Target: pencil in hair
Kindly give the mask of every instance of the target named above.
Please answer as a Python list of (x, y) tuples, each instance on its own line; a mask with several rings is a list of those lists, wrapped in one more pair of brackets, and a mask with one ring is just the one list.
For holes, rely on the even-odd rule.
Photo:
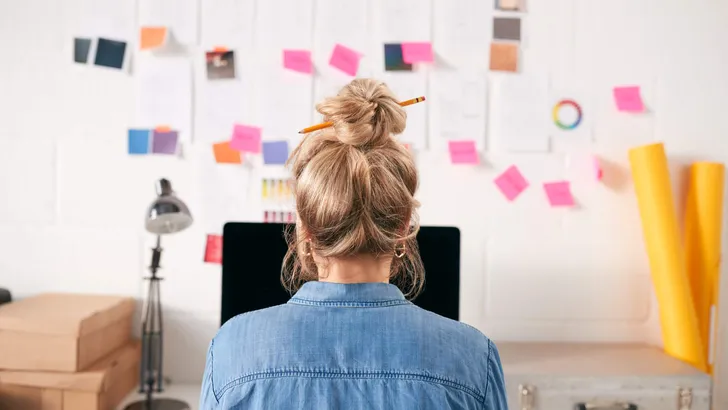
[[(329, 122), (322, 123), (305, 128), (299, 131), (299, 134), (303, 134), (312, 132), (333, 126), (333, 123)], [(400, 102), (399, 105), (403, 107), (415, 104), (426, 100), (427, 99), (423, 96)]]

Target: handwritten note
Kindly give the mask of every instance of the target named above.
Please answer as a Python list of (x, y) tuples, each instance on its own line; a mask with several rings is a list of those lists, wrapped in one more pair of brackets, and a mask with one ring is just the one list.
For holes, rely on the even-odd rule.
[(599, 158), (595, 155), (592, 160), (593, 160), (593, 164), (594, 176), (597, 181), (601, 181), (603, 177), (603, 171)]
[(630, 112), (635, 113), (644, 111), (644, 104), (641, 97), (640, 86), (620, 86), (613, 89), (614, 100), (618, 110), (622, 112)]
[(210, 234), (211, 235), (207, 235), (206, 247), (205, 251), (204, 260), (205, 263), (215, 263), (219, 264), (222, 263), (222, 236)]
[(140, 30), (140, 50), (146, 50), (158, 48), (163, 46), (166, 40), (167, 36), (167, 27), (142, 27)]
[(264, 163), (268, 165), (281, 165), (285, 164), (288, 158), (288, 141), (272, 141), (270, 142), (264, 142), (262, 146)]
[(434, 56), (431, 42), (408, 42), (401, 44), (402, 50), (403, 61), (408, 64), (419, 63), (428, 63), (433, 62)]
[(502, 193), (509, 201), (513, 201), (517, 197), (530, 185), (515, 165), (512, 165), (494, 180), (495, 184)]
[(236, 124), (234, 127), (233, 134), (230, 144), (231, 148), (241, 152), (260, 153), (261, 147), (261, 128), (252, 126)]
[(140, 154), (149, 154), (149, 142), (150, 130), (146, 129), (129, 129), (128, 132), (128, 153), (137, 155)]
[(284, 68), (294, 71), (306, 74), (313, 74), (313, 66), (311, 58), (311, 52), (307, 50), (284, 50)]
[(213, 144), (213, 151), (216, 163), (223, 164), (241, 164), (242, 160), (240, 152), (231, 148), (230, 142), (226, 141)]
[(359, 66), (361, 55), (357, 52), (338, 43), (334, 48), (329, 63), (329, 65), (338, 69), (350, 76), (356, 76)]
[(449, 141), (448, 144), (449, 151), (452, 164), (479, 164), (479, 158), (475, 143), (475, 141)]
[(575, 205), (574, 199), (571, 192), (570, 183), (567, 181), (558, 181), (556, 182), (544, 183), (543, 186), (551, 207), (571, 207)]

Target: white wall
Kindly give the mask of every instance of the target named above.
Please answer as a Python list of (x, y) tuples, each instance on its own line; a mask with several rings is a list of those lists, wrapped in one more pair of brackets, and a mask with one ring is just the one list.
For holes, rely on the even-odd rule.
[[(684, 196), (684, 166), (695, 160), (728, 161), (728, 122), (724, 120), (728, 65), (728, 3), (716, 0), (532, 0), (524, 18), (523, 71), (549, 73), (554, 87), (577, 87), (591, 99), (592, 142), (578, 147), (556, 144), (554, 152), (543, 154), (511, 154), (489, 150), (480, 167), (451, 167), (444, 151), (417, 152), (422, 182), (420, 193), (422, 224), (456, 225), (462, 230), (462, 318), (497, 340), (594, 340), (659, 342), (659, 328), (626, 155), (627, 148), (653, 141), (665, 141), (670, 157), (679, 210)], [(178, 380), (199, 380), (206, 346), (216, 329), (219, 318), (220, 268), (201, 263), (207, 225), (204, 221), (200, 168), (191, 156), (209, 145), (186, 145), (184, 158), (149, 157), (131, 158), (126, 153), (126, 131), (134, 117), (134, 75), (72, 64), (72, 38), (89, 3), (85, 0), (27, 0), (15, 2), (0, 1), (0, 193), (0, 286), (8, 287), (19, 297), (52, 290), (117, 293), (140, 297), (151, 243), (141, 223), (157, 177), (168, 177), (199, 219), (189, 231), (164, 239), (163, 265), (169, 375)], [(546, 178), (570, 178), (580, 207), (568, 210), (548, 209), (538, 188), (530, 189), (512, 205), (504, 201), (491, 182), (496, 174), (514, 162), (535, 185)], [(621, 83), (640, 83), (652, 113), (646, 117), (632, 118), (615, 113), (610, 98), (611, 87)], [(605, 159), (605, 184), (594, 184), (576, 163), (592, 152)], [(194, 49), (196, 90), (204, 80), (199, 49)], [(259, 217), (258, 199), (250, 198), (245, 213), (250, 220)], [(247, 192), (256, 197), (258, 169), (252, 169)], [(134, 15), (134, 2), (118, 2), (118, 9)], [(329, 50), (314, 50), (318, 62)], [(491, 87), (502, 77), (489, 74)], [(370, 45), (379, 54), (380, 43)]]

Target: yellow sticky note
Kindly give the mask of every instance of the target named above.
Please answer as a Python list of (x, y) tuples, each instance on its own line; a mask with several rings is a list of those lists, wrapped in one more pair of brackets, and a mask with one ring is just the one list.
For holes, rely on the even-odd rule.
[(230, 143), (226, 141), (227, 142), (222, 142), (213, 144), (213, 150), (216, 162), (218, 163), (237, 164), (241, 164), (242, 160), (240, 152), (235, 150), (230, 147)]
[(164, 44), (167, 34), (167, 27), (142, 27), (140, 34), (140, 49), (143, 50), (152, 49), (160, 47)]

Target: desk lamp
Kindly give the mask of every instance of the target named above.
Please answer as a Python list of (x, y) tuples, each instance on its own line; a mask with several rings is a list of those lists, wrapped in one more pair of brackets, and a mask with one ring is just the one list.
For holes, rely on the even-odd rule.
[(152, 396), (154, 392), (163, 392), (163, 372), (162, 368), (163, 342), (162, 312), (160, 296), (160, 282), (162, 278), (156, 275), (160, 265), (162, 249), (160, 245), (162, 235), (177, 233), (189, 227), (193, 221), (190, 211), (184, 202), (177, 197), (172, 189), (170, 181), (162, 179), (157, 182), (157, 197), (148, 208), (146, 216), (145, 227), (147, 231), (157, 235), (156, 246), (153, 250), (150, 271), (148, 293), (143, 307), (142, 328), (142, 354), (140, 372), (140, 393), (145, 394), (145, 398), (127, 406), (125, 410), (190, 410), (189, 405), (179, 400), (166, 398), (156, 398)]

